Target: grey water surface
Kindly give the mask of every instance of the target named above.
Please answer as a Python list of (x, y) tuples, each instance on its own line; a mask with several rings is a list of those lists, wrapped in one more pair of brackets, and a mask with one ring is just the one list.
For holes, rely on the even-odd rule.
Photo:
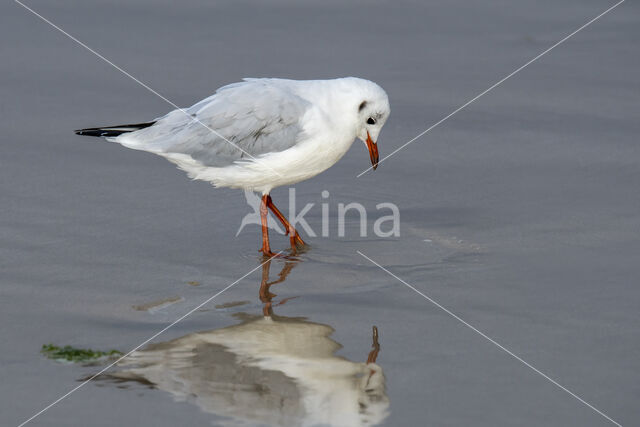
[[(248, 224), (236, 238), (242, 218), (251, 211), (242, 193), (192, 181), (162, 158), (73, 134), (73, 129), (148, 120), (168, 112), (172, 107), (14, 2), (0, 5), (0, 315), (0, 426), (18, 425), (102, 368), (54, 362), (38, 353), (46, 342), (83, 348), (130, 350), (252, 270), (251, 274), (157, 338), (139, 354), (147, 369), (129, 374), (126, 363), (83, 387), (31, 421), (34, 426), (87, 426), (310, 425), (323, 413), (344, 411), (343, 423), (400, 426), (613, 426), (599, 411), (624, 426), (639, 424), (640, 376), (640, 82), (640, 7), (628, 1), (366, 174), (356, 178), (368, 165), (368, 153), (359, 141), (330, 171), (296, 186), (298, 208), (314, 203), (306, 219), (319, 233), (324, 202), (330, 208), (329, 236), (304, 237), (311, 245), (281, 283), (271, 285), (272, 317), (260, 296), (259, 227)], [(615, 3), (601, 0), (533, 1), (256, 2), (252, 1), (30, 1), (26, 4), (178, 105), (189, 106), (223, 85), (244, 77), (327, 78), (353, 75), (377, 81), (388, 92), (393, 112), (379, 139), (381, 158)], [(383, 239), (372, 234), (373, 220), (388, 212), (375, 209), (380, 202), (396, 203), (401, 212), (401, 236)], [(361, 238), (356, 215), (350, 215), (344, 238), (337, 235), (338, 203), (360, 202), (369, 209), (368, 236)], [(588, 403), (590, 407), (490, 342), (489, 337)], [(359, 250), (433, 300), (427, 300), (361, 256)], [(381, 347), (374, 365), (367, 364), (375, 324)], [(289, 192), (284, 187), (273, 192), (274, 201), (287, 213)], [(277, 280), (286, 260), (273, 260), (269, 280)], [(288, 239), (274, 234), (273, 248), (286, 249)], [(481, 336), (450, 313), (487, 335)]]

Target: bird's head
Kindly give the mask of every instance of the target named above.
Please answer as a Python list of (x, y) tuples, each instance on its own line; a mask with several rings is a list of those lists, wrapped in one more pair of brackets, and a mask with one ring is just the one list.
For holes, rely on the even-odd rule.
[(382, 128), (390, 114), (390, 108), (387, 93), (375, 83), (369, 81), (362, 93), (362, 97), (356, 105), (357, 113), (357, 127), (356, 132), (357, 138), (364, 142), (369, 152), (372, 165), (375, 170), (377, 168), (379, 157), (377, 141)]

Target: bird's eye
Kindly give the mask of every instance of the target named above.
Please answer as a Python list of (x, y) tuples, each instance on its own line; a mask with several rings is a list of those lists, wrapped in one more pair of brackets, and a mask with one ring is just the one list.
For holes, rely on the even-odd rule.
[(374, 125), (376, 123), (375, 119), (370, 117), (370, 118), (367, 119), (367, 124), (372, 125)]

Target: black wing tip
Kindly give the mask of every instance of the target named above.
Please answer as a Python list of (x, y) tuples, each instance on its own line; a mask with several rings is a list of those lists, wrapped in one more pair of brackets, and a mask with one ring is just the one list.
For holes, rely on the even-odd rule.
[(75, 135), (88, 136), (93, 136), (97, 137), (110, 136), (108, 131), (98, 128), (90, 128), (86, 129), (80, 129), (74, 130)]
[(145, 122), (147, 123), (142, 123), (122, 125), (115, 126), (101, 127), (80, 129), (74, 130), (74, 134), (84, 136), (105, 137), (114, 137), (122, 134), (136, 131), (153, 125), (156, 122)]
[(125, 132), (116, 132), (110, 131), (106, 129), (96, 128), (89, 129), (77, 129), (73, 131), (76, 135), (89, 136), (97, 136), (101, 137), (112, 136), (117, 136)]

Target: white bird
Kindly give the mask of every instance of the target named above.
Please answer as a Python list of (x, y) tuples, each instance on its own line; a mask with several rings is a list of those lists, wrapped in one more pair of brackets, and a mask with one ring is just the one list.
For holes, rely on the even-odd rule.
[(342, 346), (331, 337), (334, 331), (331, 326), (310, 321), (302, 317), (287, 317), (274, 315), (274, 307), (287, 303), (292, 298), (285, 298), (276, 303), (272, 299), (278, 295), (271, 292), (272, 286), (284, 282), (297, 263), (290, 261), (285, 262), (276, 280), (270, 281), (270, 270), (272, 259), (268, 259), (262, 266), (259, 297), (263, 304), (262, 315), (235, 312), (232, 316), (241, 323), (217, 329), (192, 333), (166, 342), (154, 343), (132, 353), (117, 364), (120, 369), (99, 375), (96, 379), (113, 380), (118, 383), (134, 381), (171, 393), (176, 400), (194, 403), (204, 411), (230, 418), (217, 423), (224, 426), (268, 425), (273, 426), (309, 426), (326, 425), (344, 427), (378, 425), (388, 416), (389, 400), (387, 396), (383, 369), (376, 362), (381, 349), (377, 326), (372, 328), (372, 347), (365, 362), (346, 359), (335, 354)]
[(372, 167), (377, 167), (379, 158), (377, 146), (378, 136), (390, 113), (388, 97), (384, 90), (373, 82), (358, 78), (348, 77), (339, 79), (301, 81), (269, 78), (249, 79), (222, 87), (209, 97), (186, 109), (177, 109), (151, 122), (75, 130), (78, 135), (100, 136), (129, 148), (150, 152), (161, 156), (176, 164), (193, 179), (208, 181), (217, 187), (229, 187), (261, 192), (262, 254), (273, 257), (268, 236), (267, 215), (269, 208), (281, 222), (289, 234), (292, 251), (304, 243), (297, 231), (274, 205), (269, 194), (273, 188), (297, 183), (315, 176), (335, 164), (348, 150), (357, 137), (368, 147)]
[(342, 346), (330, 337), (334, 330), (331, 326), (297, 318), (274, 316), (259, 316), (236, 312), (235, 317), (241, 319), (242, 323), (219, 329), (192, 333), (173, 340), (151, 344), (144, 349), (135, 351), (127, 358), (118, 363), (119, 370), (100, 376), (99, 379), (121, 382), (137, 381), (150, 387), (171, 393), (176, 401), (185, 401), (196, 405), (205, 412), (230, 418), (215, 424), (227, 426), (267, 425), (272, 426), (372, 426), (382, 423), (388, 414), (389, 403), (384, 372), (371, 355), (367, 361), (352, 361), (334, 354)]

